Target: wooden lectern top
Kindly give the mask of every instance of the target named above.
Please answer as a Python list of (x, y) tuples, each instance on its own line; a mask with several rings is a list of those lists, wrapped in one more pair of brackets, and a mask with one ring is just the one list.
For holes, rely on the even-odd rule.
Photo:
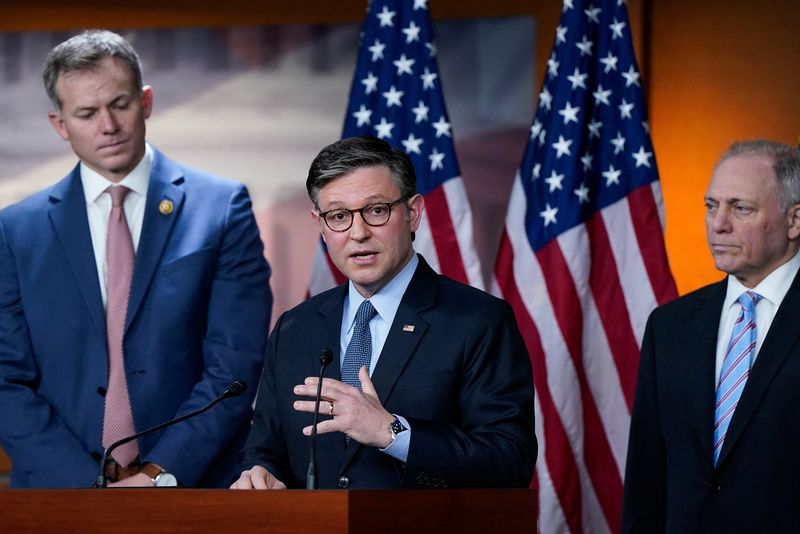
[(0, 532), (46, 532), (181, 533), (216, 532), (323, 533), (430, 532), (536, 532), (536, 496), (533, 490), (398, 490), (354, 491), (332, 490), (240, 491), (154, 488), (150, 489), (11, 490), (0, 492)]

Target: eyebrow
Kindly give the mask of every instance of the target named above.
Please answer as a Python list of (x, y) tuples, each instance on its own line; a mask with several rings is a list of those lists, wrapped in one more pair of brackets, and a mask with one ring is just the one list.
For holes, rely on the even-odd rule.
[[(131, 100), (131, 96), (128, 94), (123, 93), (123, 94), (118, 95), (109, 102), (108, 105), (114, 105), (121, 100)], [(77, 112), (89, 110), (93, 110), (97, 109), (103, 106), (86, 105), (88, 106), (79, 106), (75, 108), (76, 113)]]
[(748, 204), (755, 205), (758, 203), (754, 200), (749, 200), (745, 198), (736, 197), (724, 198), (719, 199), (708, 195), (704, 196), (704, 202), (726, 203), (729, 204), (736, 204), (742, 202)]
[[(383, 195), (372, 195), (363, 200), (362, 206), (378, 203), (387, 203), (390, 202), (386, 200)], [(332, 209), (343, 209), (341, 208), (345, 203), (338, 201), (332, 201), (330, 204), (329, 211)]]

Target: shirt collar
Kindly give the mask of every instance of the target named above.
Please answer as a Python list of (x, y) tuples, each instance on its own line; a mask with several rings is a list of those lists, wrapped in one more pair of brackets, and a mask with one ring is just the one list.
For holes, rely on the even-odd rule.
[[(800, 253), (797, 253), (792, 259), (775, 269), (754, 288), (752, 290), (774, 305), (776, 309), (779, 307), (800, 267)], [(734, 275), (728, 275), (728, 280), (727, 291), (723, 309), (728, 309), (734, 304), (742, 293), (752, 289), (745, 287)]]
[(133, 192), (145, 198), (147, 192), (153, 157), (153, 153), (150, 145), (145, 143), (145, 154), (135, 168), (124, 178), (118, 183), (112, 182), (83, 163), (80, 164), (80, 174), (87, 205), (96, 202), (109, 186), (120, 185), (128, 187)]
[[(387, 322), (393, 321), (400, 303), (418, 265), (419, 259), (415, 252), (409, 261), (394, 278), (369, 299), (379, 316)], [(358, 308), (365, 299), (357, 290), (351, 280), (349, 285), (347, 302), (345, 304), (345, 311), (344, 318), (348, 327), (348, 331), (352, 328)]]

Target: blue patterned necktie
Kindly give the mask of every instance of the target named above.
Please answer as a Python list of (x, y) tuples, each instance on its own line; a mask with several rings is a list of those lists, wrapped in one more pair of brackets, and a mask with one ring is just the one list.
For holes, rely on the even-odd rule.
[(714, 465), (716, 466), (727, 432), (731, 420), (747, 381), (755, 352), (757, 334), (755, 308), (762, 296), (750, 291), (746, 291), (737, 299), (742, 308), (736, 320), (723, 362), (716, 394), (714, 429)]
[(371, 359), (372, 351), (371, 334), (369, 326), (369, 322), (377, 313), (369, 300), (364, 300), (359, 307), (356, 314), (354, 327), (352, 336), (347, 348), (341, 369), (341, 375), (342, 381), (361, 390), (361, 385), (358, 375), (359, 369), (365, 365), (369, 367)]

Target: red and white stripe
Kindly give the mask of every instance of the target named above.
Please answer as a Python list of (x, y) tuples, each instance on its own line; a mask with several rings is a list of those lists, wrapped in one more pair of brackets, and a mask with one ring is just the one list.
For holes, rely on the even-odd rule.
[(624, 469), (630, 416), (640, 347), (647, 316), (654, 307), (678, 295), (667, 265), (664, 248), (659, 182), (637, 189), (625, 198), (595, 214), (587, 222), (565, 232), (534, 254), (525, 232), (526, 197), (518, 174), (515, 180), (495, 270), (494, 291), (508, 300), (514, 309), (533, 364), (536, 395), (537, 435), (540, 447), (534, 484), (539, 488), (540, 528), (542, 532), (616, 532), (620, 525)]

